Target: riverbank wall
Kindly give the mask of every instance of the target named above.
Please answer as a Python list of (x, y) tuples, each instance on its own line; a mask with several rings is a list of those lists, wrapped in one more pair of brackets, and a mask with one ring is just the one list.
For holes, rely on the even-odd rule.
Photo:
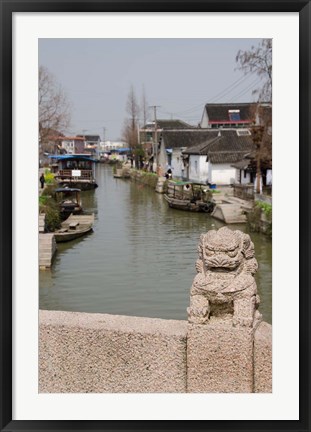
[(272, 203), (268, 201), (260, 200), (259, 199), (254, 202), (252, 209), (246, 212), (247, 218), (247, 222), (249, 227), (252, 232), (259, 232), (264, 234), (272, 238)]
[(155, 189), (157, 185), (158, 179), (158, 178), (157, 174), (149, 172), (142, 171), (134, 169), (130, 169), (128, 172), (131, 179), (132, 180), (142, 184), (147, 185)]
[(254, 328), (232, 327), (232, 320), (220, 320), (215, 317), (210, 324), (204, 326), (191, 324), (187, 321), (73, 312), (45, 311), (41, 310), (39, 317), (39, 392), (44, 393), (191, 393), (201, 392), (210, 393), (214, 392), (241, 393), (249, 392), (268, 393), (272, 391), (272, 327), (263, 321)]

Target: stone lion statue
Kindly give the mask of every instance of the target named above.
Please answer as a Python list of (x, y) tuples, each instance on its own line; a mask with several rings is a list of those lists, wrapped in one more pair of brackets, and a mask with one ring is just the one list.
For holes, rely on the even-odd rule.
[(238, 325), (252, 327), (255, 319), (260, 320), (261, 316), (257, 310), (260, 301), (257, 292), (257, 288), (254, 275), (258, 267), (254, 254), (254, 246), (249, 236), (238, 230), (234, 231), (222, 226), (219, 230), (211, 230), (201, 235), (198, 247), (199, 258), (196, 262), (197, 274), (193, 281), (190, 294), (190, 306), (187, 310), (189, 322), (195, 324), (207, 324), (211, 314), (215, 316), (233, 314), (232, 321), (234, 326)]

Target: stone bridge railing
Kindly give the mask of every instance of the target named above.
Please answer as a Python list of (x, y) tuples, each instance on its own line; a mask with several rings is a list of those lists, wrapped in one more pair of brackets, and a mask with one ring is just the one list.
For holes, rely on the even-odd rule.
[(39, 366), (39, 391), (55, 393), (85, 393), (94, 392), (125, 393), (129, 392), (155, 393), (159, 392), (182, 393), (188, 392), (221, 393), (266, 393), (272, 391), (272, 326), (262, 322), (258, 307), (260, 302), (253, 276), (257, 268), (253, 245), (248, 235), (223, 228), (217, 231), (211, 231), (201, 236), (198, 249), (199, 255), (196, 265), (197, 272), (190, 291), (190, 306), (188, 310), (188, 321), (169, 320), (100, 314), (48, 311), (40, 311)]

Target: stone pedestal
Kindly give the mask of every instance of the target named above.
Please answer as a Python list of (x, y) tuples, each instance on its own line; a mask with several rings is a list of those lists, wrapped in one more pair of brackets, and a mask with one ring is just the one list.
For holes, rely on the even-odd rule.
[(212, 317), (207, 324), (203, 325), (192, 324), (188, 324), (187, 355), (187, 392), (193, 393), (197, 392), (208, 393), (250, 393), (254, 391), (254, 385), (253, 380), (254, 374), (253, 361), (254, 329), (249, 327), (232, 327), (232, 319), (227, 319)]
[(269, 323), (262, 322), (258, 327), (255, 332), (254, 339), (254, 393), (272, 393), (272, 327)]

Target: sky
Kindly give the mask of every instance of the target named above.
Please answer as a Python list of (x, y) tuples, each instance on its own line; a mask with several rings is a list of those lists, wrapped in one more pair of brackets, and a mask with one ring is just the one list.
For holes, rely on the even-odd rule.
[[(197, 125), (201, 120), (204, 104), (209, 103), (251, 102), (257, 99), (251, 92), (260, 86), (260, 79), (255, 75), (245, 75), (243, 71), (237, 70), (236, 55), (239, 50), (245, 51), (260, 44), (260, 39), (91, 39), (39, 39), (39, 65), (46, 67), (66, 94), (71, 106), (71, 124), (66, 134), (99, 134), (102, 140), (118, 140), (122, 138), (122, 129), (127, 115), (126, 104), (131, 85), (140, 104), (144, 91), (148, 107), (157, 106), (157, 119), (180, 119), (192, 125)], [(148, 111), (150, 121), (154, 120), (154, 111), (152, 107)], [(143, 116), (140, 115), (139, 124), (143, 125)]]

